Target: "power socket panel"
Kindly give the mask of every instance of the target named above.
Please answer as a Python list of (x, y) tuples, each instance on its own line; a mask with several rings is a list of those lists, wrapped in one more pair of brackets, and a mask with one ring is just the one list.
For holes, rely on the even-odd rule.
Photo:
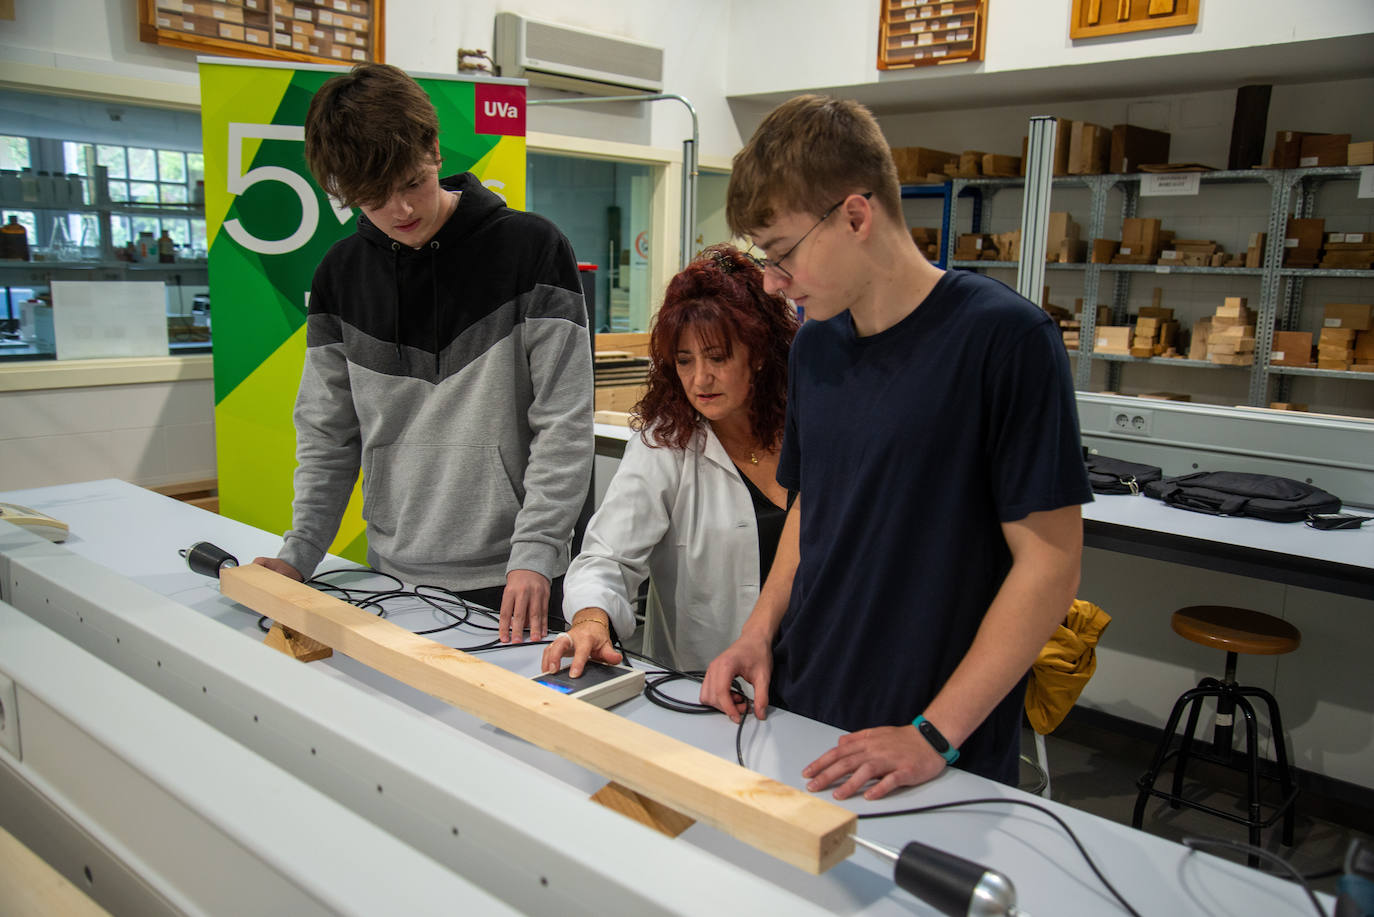
[(1114, 405), (1109, 410), (1110, 430), (1114, 432), (1147, 437), (1152, 435), (1153, 412), (1133, 406)]

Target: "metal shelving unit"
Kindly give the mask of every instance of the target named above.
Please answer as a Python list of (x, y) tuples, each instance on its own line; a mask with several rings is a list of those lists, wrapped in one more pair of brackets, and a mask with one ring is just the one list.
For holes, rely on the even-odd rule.
[[(1107, 389), (1119, 389), (1121, 367), (1133, 363), (1216, 370), (1247, 370), (1250, 375), (1247, 402), (1253, 406), (1268, 404), (1271, 377), (1278, 382), (1278, 400), (1288, 400), (1289, 381), (1297, 375), (1348, 381), (1374, 380), (1374, 373), (1273, 366), (1270, 361), (1276, 319), (1281, 329), (1295, 329), (1301, 309), (1304, 279), (1312, 278), (1374, 279), (1374, 270), (1284, 268), (1282, 262), (1288, 217), (1311, 217), (1317, 189), (1326, 182), (1359, 179), (1361, 167), (1329, 167), (1285, 170), (1247, 170), (1200, 172), (1202, 185), (1269, 185), (1270, 199), (1263, 268), (1080, 263), (1045, 265), (1049, 270), (1081, 270), (1084, 274), (1084, 307), (1080, 330), (1080, 351), (1070, 351), (1070, 356), (1088, 355), (1089, 359), (1075, 360), (1075, 388), (1089, 390), (1094, 359), (1108, 364)], [(1130, 281), (1135, 274), (1253, 277), (1261, 281), (1257, 309), (1255, 364), (1247, 368), (1179, 358), (1137, 358), (1124, 355), (1094, 353), (1096, 310), (1101, 284), (1110, 278), (1113, 322), (1125, 323)], [(973, 196), (975, 202), (970, 232), (984, 232), (991, 197), (1003, 189), (1023, 187), (1022, 179), (990, 178), (982, 179), (953, 179), (944, 185), (947, 215), (943, 229), (944, 264), (958, 269), (1016, 269), (1017, 262), (953, 261), (962, 196)], [(1140, 174), (1055, 177), (1053, 188), (1087, 188), (1091, 193), (1087, 229), (1088, 241), (1104, 237), (1108, 194), (1114, 189), (1122, 191), (1121, 220), (1138, 215)]]

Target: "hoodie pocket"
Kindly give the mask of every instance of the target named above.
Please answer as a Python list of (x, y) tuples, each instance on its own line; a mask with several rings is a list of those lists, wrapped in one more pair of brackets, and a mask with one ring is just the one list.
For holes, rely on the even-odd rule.
[(496, 445), (396, 444), (372, 449), (364, 466), (363, 511), (370, 547), (385, 558), (408, 565), (453, 563), (471, 565), (499, 563), (508, 557), (519, 502)]

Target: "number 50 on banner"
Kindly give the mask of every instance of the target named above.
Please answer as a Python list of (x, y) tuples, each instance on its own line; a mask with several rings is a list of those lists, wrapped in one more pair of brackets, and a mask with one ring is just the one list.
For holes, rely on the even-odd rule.
[[(223, 221), (223, 228), (236, 243), (249, 250), (263, 255), (282, 255), (295, 251), (309, 242), (318, 227), (319, 205), (314, 189), (304, 176), (282, 166), (260, 166), (243, 172), (243, 147), (245, 139), (259, 139), (304, 142), (304, 126), (230, 122), (228, 126), (228, 144), (226, 177), (227, 191), (234, 196), (241, 195), (258, 182), (279, 182), (288, 186), (298, 196), (301, 206), (301, 219), (296, 229), (285, 238), (270, 240), (256, 237), (236, 218)], [(341, 225), (348, 222), (352, 215), (351, 208), (338, 206), (330, 199), (330, 210)]]

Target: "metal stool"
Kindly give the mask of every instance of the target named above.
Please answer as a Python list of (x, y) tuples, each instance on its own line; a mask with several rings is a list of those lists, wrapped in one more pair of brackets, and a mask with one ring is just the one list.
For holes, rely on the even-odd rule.
[[(1238, 654), (1275, 655), (1291, 652), (1299, 646), (1302, 634), (1294, 626), (1278, 618), (1252, 610), (1223, 606), (1191, 606), (1174, 612), (1171, 627), (1184, 638), (1227, 652), (1224, 679), (1206, 678), (1180, 696), (1172, 710), (1150, 768), (1137, 782), (1139, 790), (1131, 825), (1140, 829), (1147, 800), (1152, 796), (1168, 800), (1172, 808), (1187, 806), (1249, 827), (1249, 843), (1260, 847), (1261, 831), (1283, 818), (1282, 844), (1293, 845), (1294, 803), (1297, 793), (1287, 758), (1279, 709), (1275, 698), (1262, 688), (1237, 685), (1235, 678)], [(1185, 769), (1190, 758), (1200, 758), (1247, 774), (1247, 813), (1244, 817), (1184, 798), (1182, 792)], [(1268, 708), (1282, 799), (1266, 819), (1261, 812), (1256, 720), (1251, 698), (1261, 698)], [(1216, 721), (1211, 752), (1194, 749), (1193, 740), (1203, 699), (1217, 698)], [(1246, 720), (1246, 750), (1243, 760), (1232, 751), (1233, 717), (1238, 707)], [(1169, 758), (1176, 758), (1171, 792), (1154, 788), (1161, 770)], [(1187, 725), (1178, 748), (1172, 748), (1175, 731), (1185, 708), (1188, 712)], [(1257, 857), (1250, 856), (1250, 865), (1257, 865)]]

